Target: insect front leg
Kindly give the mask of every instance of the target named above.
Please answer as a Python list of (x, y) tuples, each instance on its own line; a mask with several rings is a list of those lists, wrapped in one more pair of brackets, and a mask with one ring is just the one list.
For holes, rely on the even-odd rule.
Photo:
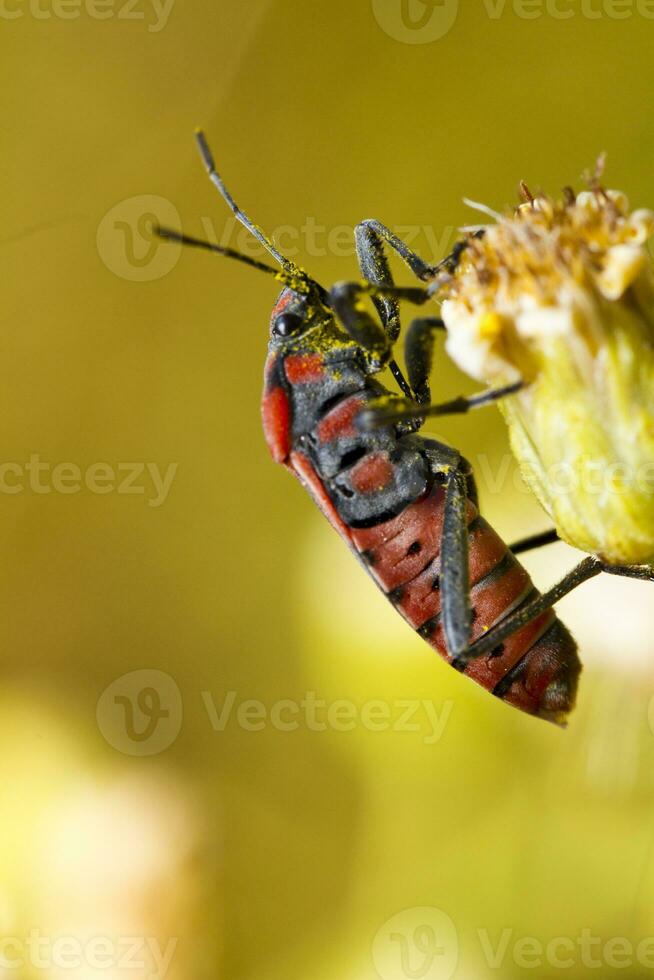
[[(478, 231), (456, 243), (450, 253), (436, 264), (430, 264), (414, 251), (384, 224), (374, 219), (366, 219), (355, 228), (355, 236), (360, 265), (364, 276), (375, 282), (375, 273), (380, 272), (384, 278), (388, 265), (384, 249), (385, 245), (392, 249), (406, 264), (420, 281), (426, 282), (438, 279), (439, 273), (444, 273), (450, 275), (454, 273), (471, 240), (483, 236), (484, 230)], [(429, 292), (440, 287), (440, 282), (433, 282)]]
[(425, 261), (386, 226), (375, 219), (367, 219), (358, 224), (355, 230), (355, 236), (360, 265), (364, 276), (372, 281), (378, 269), (383, 275), (388, 269), (388, 263), (385, 254), (384, 243), (394, 250), (407, 265), (420, 281), (427, 281), (432, 279), (439, 269), (439, 265), (434, 266)]
[(349, 335), (372, 359), (378, 370), (390, 360), (392, 349), (392, 341), (382, 324), (374, 319), (365, 307), (362, 301), (363, 297), (369, 293), (365, 283), (343, 282), (332, 287), (329, 298), (330, 304)]
[[(379, 370), (388, 363), (404, 395), (408, 398), (412, 398), (412, 392), (397, 364), (392, 358), (392, 350), (394, 338), (385, 318), (390, 307), (382, 306), (382, 301), (393, 301), (397, 307), (397, 302), (403, 299), (421, 306), (430, 299), (429, 291), (418, 287), (397, 287), (393, 284), (360, 281), (338, 283), (331, 290), (329, 296), (330, 305), (349, 334), (371, 357), (374, 370)], [(367, 310), (363, 302), (367, 296), (375, 303), (381, 322), (376, 321)], [(382, 307), (385, 312), (381, 314)]]
[[(359, 264), (363, 277), (375, 286), (396, 288), (385, 249), (385, 244), (393, 249), (406, 263), (414, 274), (422, 281), (432, 278), (436, 270), (413, 251), (385, 225), (375, 219), (367, 219), (355, 227), (355, 239)], [(392, 344), (396, 342), (401, 332), (401, 322), (398, 296), (391, 294), (373, 296), (373, 302)], [(396, 361), (392, 360), (389, 366), (404, 395), (409, 398), (416, 396), (411, 381), (408, 385)]]

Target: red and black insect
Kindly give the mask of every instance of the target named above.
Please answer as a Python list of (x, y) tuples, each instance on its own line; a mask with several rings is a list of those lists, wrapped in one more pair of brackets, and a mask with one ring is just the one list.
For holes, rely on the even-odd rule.
[[(399, 301), (426, 302), (428, 290), (394, 286), (383, 243), (391, 245), (421, 278), (433, 277), (443, 265), (457, 261), (455, 253), (437, 267), (428, 267), (384, 226), (371, 220), (358, 225), (355, 234), (363, 281), (338, 284), (328, 291), (279, 252), (271, 240), (238, 208), (219, 176), (203, 134), (197, 134), (198, 146), (211, 179), (237, 217), (277, 261), (278, 269), (230, 250), (161, 228), (162, 237), (215, 251), (275, 275), (285, 286), (272, 312), (262, 409), (264, 433), (274, 460), (292, 471), (400, 614), (443, 658), (504, 701), (531, 714), (562, 724), (574, 704), (580, 667), (574, 640), (553, 612), (554, 592), (541, 596), (513, 552), (478, 513), (476, 485), (469, 464), (455, 449), (417, 434), (425, 416), (463, 410), (507, 394), (506, 390), (429, 407), (433, 337), (443, 324), (436, 317), (422, 317), (413, 321), (405, 339), (406, 379), (392, 356), (400, 331)], [(389, 366), (403, 395), (416, 406), (415, 411), (394, 417), (394, 397), (380, 382), (377, 375)], [(515, 545), (514, 551), (525, 550), (536, 538)], [(369, 296), (377, 316), (365, 305)]]

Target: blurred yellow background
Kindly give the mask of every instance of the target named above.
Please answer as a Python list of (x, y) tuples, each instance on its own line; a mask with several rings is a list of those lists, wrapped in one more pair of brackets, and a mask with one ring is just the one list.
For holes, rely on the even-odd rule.
[[(391, 610), (301, 489), (267, 454), (260, 429), (259, 401), (268, 319), (277, 289), (266, 277), (227, 260), (148, 241), (148, 215), (239, 247), (248, 246), (203, 173), (191, 138), (196, 124), (205, 127), (223, 175), (242, 206), (325, 284), (358, 276), (347, 227), (372, 216), (408, 233), (426, 257), (441, 257), (459, 225), (479, 220), (461, 201), (464, 194), (498, 208), (514, 200), (518, 179), (556, 191), (608, 151), (608, 184), (626, 189), (634, 206), (654, 206), (653, 12), (644, 0), (427, 3), (417, 0), (338, 0), (312, 5), (286, 0), (1, 0), (2, 96), (2, 363), (0, 779), (0, 949), (2, 977), (306, 980), (482, 980), (486, 977), (645, 976), (654, 968), (654, 682), (652, 588), (618, 580), (594, 581), (561, 604), (561, 615), (575, 631), (585, 666), (577, 710), (566, 733), (512, 711), (442, 664)], [(546, 528), (547, 519), (516, 479), (499, 413), (491, 409), (430, 428), (465, 451), (478, 469), (484, 513), (507, 539)], [(578, 558), (559, 544), (525, 560), (540, 586), (548, 585)], [(433, 388), (442, 399), (472, 388), (441, 356)]]

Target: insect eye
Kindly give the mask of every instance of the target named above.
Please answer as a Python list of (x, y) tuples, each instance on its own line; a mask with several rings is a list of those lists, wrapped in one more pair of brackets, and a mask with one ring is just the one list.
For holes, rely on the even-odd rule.
[(301, 316), (294, 313), (282, 313), (276, 320), (274, 324), (273, 331), (276, 335), (284, 337), (296, 332), (301, 328), (303, 321)]

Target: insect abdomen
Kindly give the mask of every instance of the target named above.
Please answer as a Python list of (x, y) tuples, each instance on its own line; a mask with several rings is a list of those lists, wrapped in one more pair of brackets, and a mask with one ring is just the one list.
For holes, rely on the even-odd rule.
[[(378, 397), (379, 387), (352, 368), (335, 372), (318, 357), (293, 359), (290, 365), (271, 358), (268, 364), (263, 425), (273, 456), (293, 470), (330, 522), (363, 561), (373, 578), (410, 625), (449, 663), (441, 622), (440, 551), (446, 492), (430, 471), (422, 441), (413, 437), (398, 438), (392, 429), (364, 435), (355, 426), (355, 418), (369, 398)], [(550, 609), (512, 635), (492, 653), (471, 661), (464, 672), (478, 683), (516, 708), (552, 720), (561, 722), (573, 707), (580, 666), (573, 639)], [(524, 602), (538, 595), (526, 571), (469, 500), (468, 511), (470, 580), (473, 611), (472, 642)]]
[[(449, 663), (441, 620), (440, 571), (440, 546), (445, 494), (442, 486), (434, 485), (428, 493), (392, 520), (371, 528), (350, 531), (352, 542), (380, 587), (406, 620)], [(512, 635), (490, 654), (471, 661), (463, 672), (503, 700), (529, 713), (560, 722), (573, 707), (580, 667), (574, 640), (552, 611), (548, 611)], [(468, 502), (471, 596), (473, 612), (472, 642), (522, 603), (538, 595), (528, 574), (496, 533)]]

